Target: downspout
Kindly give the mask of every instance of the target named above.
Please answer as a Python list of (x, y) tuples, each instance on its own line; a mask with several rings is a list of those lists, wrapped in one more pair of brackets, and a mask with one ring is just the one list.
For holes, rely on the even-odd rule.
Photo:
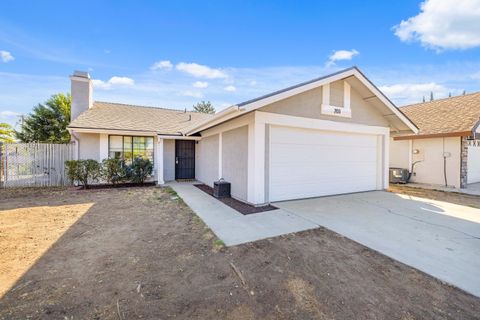
[(443, 137), (443, 164), (444, 168), (443, 168), (444, 173), (444, 177), (445, 187), (449, 186), (448, 185), (447, 180), (447, 168), (446, 170), (447, 155), (445, 151), (445, 137)]

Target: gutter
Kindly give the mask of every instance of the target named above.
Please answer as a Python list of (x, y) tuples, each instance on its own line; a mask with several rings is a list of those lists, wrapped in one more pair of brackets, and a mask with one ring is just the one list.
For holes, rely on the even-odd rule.
[(472, 135), (472, 131), (463, 131), (459, 132), (442, 133), (432, 134), (427, 134), (413, 135), (401, 136), (393, 137), (394, 141), (404, 140), (423, 139), (431, 138), (452, 137), (457, 137), (470, 136)]

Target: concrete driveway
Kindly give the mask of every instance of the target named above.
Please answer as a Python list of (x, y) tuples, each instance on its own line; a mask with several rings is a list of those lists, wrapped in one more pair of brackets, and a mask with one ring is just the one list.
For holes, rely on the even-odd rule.
[(320, 198), (275, 203), (274, 205), (291, 214), (332, 230), (394, 259), (416, 268), (475, 295), (480, 297), (480, 209), (457, 205), (439, 201), (423, 199), (410, 196), (378, 191)]

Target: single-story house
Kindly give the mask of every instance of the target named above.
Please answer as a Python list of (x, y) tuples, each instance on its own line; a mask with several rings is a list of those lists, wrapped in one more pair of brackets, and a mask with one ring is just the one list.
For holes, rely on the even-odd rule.
[(126, 105), (116, 103), (92, 102), (92, 82), (88, 73), (76, 72), (71, 77), (72, 121), (68, 128), (77, 144), (77, 157), (101, 160), (108, 157), (120, 157), (129, 160), (138, 155), (152, 159), (155, 167), (155, 180), (160, 184), (177, 179), (194, 179), (211, 186), (220, 177), (231, 183), (232, 197), (254, 205), (261, 205), (276, 201), (382, 189), (388, 188), (389, 180), (389, 147), (391, 132), (398, 134), (416, 134), (418, 129), (358, 68), (353, 67), (226, 108), (214, 115), (177, 110)]
[(401, 107), (400, 110), (412, 120), (419, 129), (419, 133), (415, 135), (407, 134), (398, 134), (392, 135), (392, 140), (390, 144), (390, 166), (404, 168), (413, 170), (411, 180), (412, 182), (460, 188), (466, 188), (468, 184), (480, 182), (480, 92), (464, 95)]

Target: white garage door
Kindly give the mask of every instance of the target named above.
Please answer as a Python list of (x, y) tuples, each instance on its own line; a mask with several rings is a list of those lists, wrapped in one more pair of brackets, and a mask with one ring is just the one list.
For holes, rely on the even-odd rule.
[(277, 201), (321, 196), (373, 190), (377, 189), (377, 176), (382, 173), (377, 171), (377, 159), (379, 155), (377, 148), (377, 136), (334, 132), (296, 128), (279, 127), (271, 126), (270, 144), (269, 201)]
[(468, 169), (467, 177), (468, 183), (475, 183), (480, 182), (480, 142), (475, 142), (475, 144), (472, 140), (472, 145), (468, 147), (468, 152), (467, 171)]

